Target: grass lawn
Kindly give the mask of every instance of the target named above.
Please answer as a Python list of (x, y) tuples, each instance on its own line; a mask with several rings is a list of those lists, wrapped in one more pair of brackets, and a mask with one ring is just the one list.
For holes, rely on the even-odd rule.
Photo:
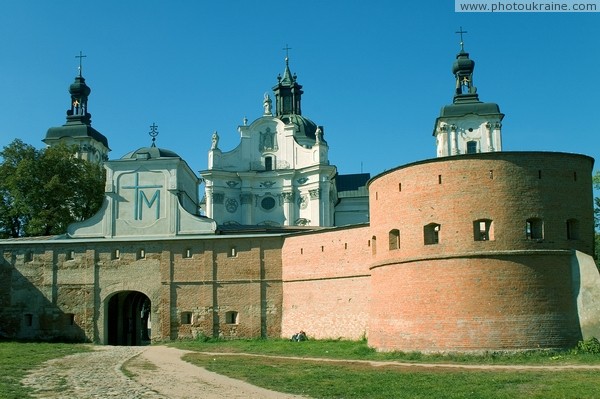
[(0, 341), (0, 398), (5, 399), (21, 399), (30, 397), (29, 390), (21, 385), (20, 380), (26, 375), (28, 371), (36, 367), (43, 362), (49, 359), (62, 357), (74, 353), (91, 350), (88, 345), (74, 344), (40, 343), (29, 343), (7, 342)]
[[(407, 366), (377, 366), (356, 362), (335, 363), (323, 361), (267, 358), (258, 356), (210, 355), (197, 353), (186, 355), (185, 360), (219, 373), (270, 389), (318, 398), (543, 398), (598, 398), (600, 394), (600, 370), (530, 370), (470, 370), (450, 368), (427, 368)], [(512, 355), (493, 353), (480, 355), (426, 355), (415, 353), (376, 353), (363, 342), (343, 341), (312, 341), (297, 343), (281, 340), (241, 340), (208, 342), (187, 341), (174, 343), (179, 348), (202, 352), (246, 353), (356, 360), (372, 360), (423, 363), (494, 364), (535, 365), (600, 364), (600, 355), (578, 354), (572, 351), (558, 352), (532, 352)]]

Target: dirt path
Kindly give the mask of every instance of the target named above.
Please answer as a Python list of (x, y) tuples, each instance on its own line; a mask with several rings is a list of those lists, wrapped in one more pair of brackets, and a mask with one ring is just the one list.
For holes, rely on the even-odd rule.
[[(129, 347), (117, 346), (95, 346), (93, 352), (76, 354), (48, 361), (27, 376), (21, 383), (34, 388), (34, 397), (48, 399), (63, 398), (74, 399), (119, 398), (169, 399), (192, 398), (215, 399), (227, 398), (236, 399), (274, 399), (301, 398), (301, 396), (288, 395), (264, 389), (208, 371), (181, 360), (186, 351), (164, 346)], [(430, 364), (414, 363), (302, 358), (296, 357), (297, 360), (339, 363), (361, 363), (376, 366), (392, 366), (414, 369), (427, 369), (510, 370), (553, 371), (582, 369), (593, 370), (600, 370), (600, 365), (515, 366), (511, 365), (484, 365)], [(241, 355), (291, 359), (289, 357), (258, 355), (234, 353), (206, 353), (215, 356)]]
[(251, 385), (245, 382), (220, 375), (206, 370), (181, 360), (181, 358), (187, 351), (172, 348), (164, 346), (152, 346), (130, 361), (126, 363), (125, 368), (128, 372), (134, 373), (133, 378), (142, 385), (146, 386), (172, 399), (197, 398), (221, 398), (236, 399), (257, 398), (271, 399), (300, 398), (300, 396), (288, 395), (272, 391)]
[(230, 398), (277, 399), (300, 398), (300, 396), (287, 395), (257, 387), (244, 382), (213, 373), (185, 362), (181, 358), (185, 351), (163, 346), (132, 347), (114, 346), (96, 346), (94, 352), (76, 354), (48, 361), (27, 376), (21, 383), (34, 389), (34, 397), (48, 399), (62, 398), (75, 399), (120, 398), (168, 399), (191, 398), (215, 399)]

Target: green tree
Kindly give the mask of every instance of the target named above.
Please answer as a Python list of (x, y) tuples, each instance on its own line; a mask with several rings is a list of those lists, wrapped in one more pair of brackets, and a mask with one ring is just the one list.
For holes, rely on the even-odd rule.
[(0, 236), (10, 237), (50, 235), (64, 233), (70, 223), (91, 217), (99, 208), (103, 202), (104, 174), (103, 168), (97, 164), (84, 161), (75, 157), (76, 148), (59, 145), (39, 150), (17, 139), (1, 151), (0, 176)]
[(35, 148), (17, 139), (3, 149), (0, 153), (2, 160), (0, 164), (0, 237), (4, 238), (9, 237), (18, 237), (22, 235), (24, 231), (24, 226), (28, 224), (27, 214), (25, 207), (19, 192), (16, 188), (19, 186), (16, 176), (16, 172), (21, 162), (37, 158), (37, 152)]

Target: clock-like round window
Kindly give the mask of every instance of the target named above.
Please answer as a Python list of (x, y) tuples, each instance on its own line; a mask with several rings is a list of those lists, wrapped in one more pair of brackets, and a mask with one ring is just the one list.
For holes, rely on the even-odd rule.
[(261, 200), (261, 204), (262, 208), (266, 210), (270, 210), (274, 208), (275, 206), (275, 199), (272, 197), (266, 197)]

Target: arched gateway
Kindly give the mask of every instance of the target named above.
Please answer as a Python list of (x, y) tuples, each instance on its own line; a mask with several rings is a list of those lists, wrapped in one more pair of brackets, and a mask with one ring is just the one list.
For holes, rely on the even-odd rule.
[(104, 342), (109, 345), (129, 345), (136, 346), (150, 344), (150, 320), (151, 300), (144, 294), (137, 291), (120, 291), (107, 298), (105, 303), (106, 309), (106, 323), (105, 338)]

